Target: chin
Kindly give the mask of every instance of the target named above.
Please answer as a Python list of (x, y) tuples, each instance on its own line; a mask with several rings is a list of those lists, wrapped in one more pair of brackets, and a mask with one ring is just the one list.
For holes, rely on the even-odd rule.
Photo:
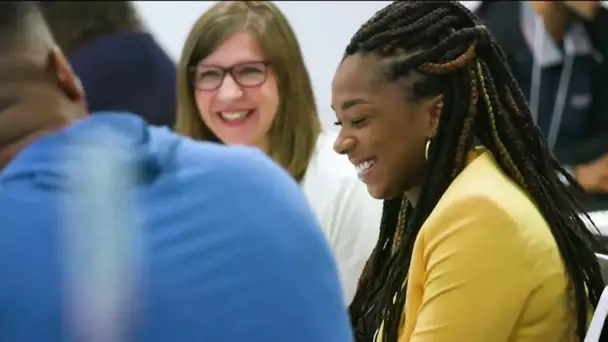
[(405, 191), (401, 190), (401, 187), (392, 187), (385, 185), (372, 185), (368, 184), (367, 187), (369, 195), (372, 197), (379, 200), (388, 200), (397, 198), (403, 195)]
[(375, 185), (369, 185), (368, 183), (367, 188), (368, 192), (372, 198), (380, 200), (389, 199), (388, 193), (386, 188)]
[(243, 136), (232, 135), (224, 134), (219, 134), (218, 136), (222, 142), (226, 145), (234, 145), (243, 146), (253, 145), (253, 139)]

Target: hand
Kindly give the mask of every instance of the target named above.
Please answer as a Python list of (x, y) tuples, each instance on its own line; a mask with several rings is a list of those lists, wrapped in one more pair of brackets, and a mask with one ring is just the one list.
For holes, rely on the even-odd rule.
[(589, 193), (608, 193), (608, 154), (606, 154), (599, 159), (593, 162), (575, 167), (574, 172), (575, 177), (579, 184)]
[(600, 1), (562, 1), (565, 7), (569, 9), (586, 20), (593, 20), (598, 10), (600, 5)]

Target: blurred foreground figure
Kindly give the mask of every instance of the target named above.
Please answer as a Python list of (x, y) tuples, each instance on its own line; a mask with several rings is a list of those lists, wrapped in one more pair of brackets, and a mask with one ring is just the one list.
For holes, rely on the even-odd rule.
[(50, 34), (34, 4), (27, 2), (0, 2), (0, 227), (0, 313), (2, 317), (0, 341), (38, 342), (71, 341), (193, 341), (336, 342), (353, 340), (344, 306), (336, 266), (320, 228), (295, 182), (261, 152), (245, 147), (229, 147), (183, 139), (165, 129), (148, 127), (141, 118), (121, 113), (86, 117), (83, 89)]

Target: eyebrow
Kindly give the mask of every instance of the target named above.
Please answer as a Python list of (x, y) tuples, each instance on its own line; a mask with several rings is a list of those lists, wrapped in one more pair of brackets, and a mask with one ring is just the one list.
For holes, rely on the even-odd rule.
[(232, 67), (244, 65), (249, 64), (269, 64), (269, 62), (263, 59), (246, 59), (248, 60), (243, 60), (240, 62), (234, 63), (230, 65), (226, 66), (224, 66), (214, 63), (203, 63), (200, 61), (197, 63), (190, 66), (196, 67), (200, 67), (199, 66), (203, 67), (212, 68), (232, 68)]
[[(354, 106), (361, 104), (369, 104), (370, 102), (364, 99), (358, 98), (349, 100), (343, 102), (342, 106), (342, 110), (346, 110)], [(332, 110), (335, 110), (333, 106), (334, 105), (331, 106)]]

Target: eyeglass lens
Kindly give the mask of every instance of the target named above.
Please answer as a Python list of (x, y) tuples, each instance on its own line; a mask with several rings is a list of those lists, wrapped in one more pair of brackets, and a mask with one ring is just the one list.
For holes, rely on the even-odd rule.
[(266, 67), (265, 63), (259, 62), (253, 62), (236, 65), (230, 68), (223, 68), (211, 66), (198, 66), (195, 77), (195, 83), (197, 88), (203, 90), (214, 90), (220, 87), (224, 79), (227, 72), (231, 74), (235, 82), (242, 86), (247, 87), (257, 86), (265, 81), (266, 75)]

